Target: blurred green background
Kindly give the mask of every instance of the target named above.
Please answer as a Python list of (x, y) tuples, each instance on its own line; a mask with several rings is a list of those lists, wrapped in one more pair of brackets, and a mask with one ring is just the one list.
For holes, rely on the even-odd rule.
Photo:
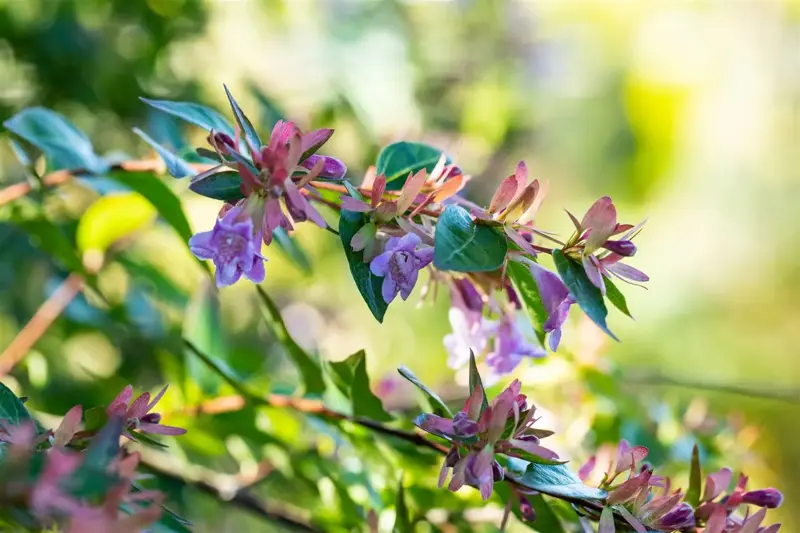
[[(720, 418), (739, 414), (751, 429), (742, 447), (753, 452), (735, 457), (758, 484), (784, 489), (788, 503), (779, 513), (786, 531), (798, 531), (800, 516), (791, 503), (800, 499), (800, 424), (800, 365), (796, 363), (800, 289), (798, 129), (800, 122), (800, 4), (796, 2), (626, 2), (475, 0), (134, 0), (0, 0), (0, 120), (27, 106), (42, 105), (63, 113), (90, 135), (98, 152), (143, 157), (151, 154), (130, 128), (137, 126), (178, 149), (203, 144), (202, 133), (150, 112), (138, 97), (199, 101), (225, 111), (224, 81), (251, 115), (261, 112), (266, 125), (277, 112), (306, 126), (334, 127), (338, 132), (324, 150), (345, 160), (356, 183), (383, 144), (400, 139), (424, 141), (449, 151), (472, 178), (466, 194), (483, 203), (520, 158), (551, 189), (537, 224), (565, 234), (571, 226), (563, 208), (579, 215), (600, 195), (612, 195), (625, 223), (649, 218), (633, 263), (652, 277), (647, 290), (626, 289), (636, 322), (612, 313), (611, 326), (624, 342), (606, 345), (575, 312), (564, 338), (570, 361), (603, 356), (628, 401), (671, 407), (680, 415), (692, 399), (706, 398), (710, 412)], [(196, 311), (202, 272), (172, 231), (157, 223), (138, 232), (100, 279), (106, 297), (125, 320), (109, 318), (81, 295), (4, 382), (28, 396), (39, 411), (60, 414), (74, 403), (105, 404), (128, 381), (147, 388), (168, 379), (175, 381), (173, 401), (191, 403), (193, 393), (168, 351), (179, 350), (186, 306)], [(309, 254), (314, 273), (305, 274), (277, 250), (269, 249), (265, 288), (276, 299), (298, 341), (329, 359), (340, 359), (362, 347), (367, 350), (371, 376), (393, 383), (396, 367), (403, 363), (444, 393), (457, 398), (465, 377), (446, 368), (442, 337), (449, 331), (446, 293), (419, 306), (418, 296), (393, 304), (384, 325), (376, 323), (356, 292), (337, 238), (303, 224), (297, 238)], [(15, 226), (0, 221), (0, 349), (6, 346), (66, 275)], [(244, 282), (220, 293), (226, 338), (219, 353), (242, 372), (266, 371), (272, 389), (288, 386), (293, 374), (260, 320), (250, 286)], [(547, 390), (576, 378), (560, 353), (519, 373), (535, 400), (558, 414), (560, 406), (546, 404)], [(191, 425), (180, 452), (192, 459), (206, 451), (229, 468), (238, 444)], [(47, 201), (47, 210), (69, 230), (97, 194), (72, 184)], [(210, 229), (219, 205), (193, 195), (175, 183), (195, 231)], [(671, 379), (789, 393), (789, 402), (657, 383)], [(24, 180), (22, 169), (7, 146), (0, 148), (0, 185)], [(576, 409), (572, 419), (552, 423), (583, 440), (590, 428), (575, 428), (587, 415)], [(389, 406), (409, 405), (407, 388), (400, 386), (386, 397)], [(653, 428), (667, 442), (671, 429)], [(4, 221), (13, 207), (0, 207)], [(594, 411), (621, 407), (589, 406)]]

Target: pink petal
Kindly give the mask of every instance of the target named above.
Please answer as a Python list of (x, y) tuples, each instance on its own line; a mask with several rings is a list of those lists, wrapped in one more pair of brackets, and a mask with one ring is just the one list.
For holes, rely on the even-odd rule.
[(376, 207), (382, 198), (384, 192), (386, 187), (386, 176), (382, 174), (374, 179), (371, 192), (371, 204), (373, 208)]
[(342, 197), (342, 202), (341, 207), (346, 210), (360, 212), (368, 212), (372, 210), (372, 207), (364, 202), (358, 199), (348, 196)]
[(615, 533), (615, 525), (614, 521), (613, 510), (609, 507), (604, 507), (599, 522), (598, 533)]
[(159, 392), (151, 401), (148, 405), (147, 408), (147, 412), (150, 412), (160, 400), (163, 396), (167, 389), (169, 385), (165, 385)]
[(605, 286), (602, 275), (599, 268), (599, 262), (595, 256), (584, 252), (582, 259), (582, 263), (587, 276), (593, 285), (600, 289), (601, 293), (605, 294)]
[(582, 229), (589, 231), (586, 247), (591, 251), (600, 247), (613, 233), (616, 227), (617, 214), (611, 198), (606, 196), (597, 200), (590, 208), (584, 216), (581, 222)]
[(423, 168), (408, 178), (401, 191), (400, 197), (397, 201), (397, 213), (402, 216), (405, 212), (412, 204), (421, 190), (424, 183), (427, 177), (427, 171)]
[(150, 423), (140, 423), (139, 430), (145, 433), (165, 435), (182, 435), (186, 433), (186, 429), (166, 425)]
[(319, 129), (303, 135), (301, 142), (302, 153), (306, 153), (310, 150), (316, 151), (330, 139), (334, 132), (334, 129)]
[(82, 417), (82, 406), (76, 405), (67, 412), (59, 426), (55, 431), (53, 445), (55, 447), (62, 447), (69, 443), (72, 438), (78, 430), (80, 426)]
[(596, 456), (593, 455), (581, 466), (578, 472), (578, 476), (582, 481), (586, 481), (591, 474), (595, 467), (597, 461)]
[(708, 475), (707, 477), (704, 491), (702, 501), (709, 501), (714, 499), (727, 489), (731, 483), (732, 475), (732, 471), (728, 468), (724, 468), (719, 471)]
[(135, 399), (128, 409), (126, 416), (128, 418), (135, 418), (139, 419), (143, 417), (148, 411), (147, 407), (149, 403), (150, 396), (149, 392), (144, 392), (139, 396)]
[(509, 442), (514, 448), (518, 448), (531, 454), (545, 459), (554, 460), (558, 460), (558, 454), (549, 449), (539, 445), (535, 442), (530, 440), (514, 439), (510, 439)]
[(639, 282), (647, 282), (650, 278), (646, 274), (631, 266), (617, 262), (605, 268), (610, 271), (619, 276), (626, 279)]
[(503, 227), (506, 234), (515, 244), (521, 248), (523, 252), (536, 256), (536, 252), (531, 243), (526, 240), (522, 235), (512, 227), (506, 223)]
[(449, 179), (438, 189), (433, 194), (433, 201), (440, 203), (458, 193), (463, 187), (465, 179), (463, 175), (459, 174)]
[(120, 406), (124, 406), (124, 410), (127, 410), (128, 405), (131, 400), (133, 393), (133, 388), (131, 385), (127, 385), (119, 394), (109, 405), (107, 409), (107, 414), (111, 415), (118, 411)]
[(504, 210), (514, 198), (517, 192), (518, 186), (516, 174), (505, 178), (496, 191), (491, 201), (489, 208), (489, 213), (493, 213)]

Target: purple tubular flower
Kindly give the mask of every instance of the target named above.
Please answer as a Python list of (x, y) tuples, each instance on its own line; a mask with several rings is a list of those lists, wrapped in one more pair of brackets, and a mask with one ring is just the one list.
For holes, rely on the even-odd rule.
[(320, 172), (319, 176), (334, 179), (340, 179), (344, 177), (347, 171), (346, 165), (336, 158), (328, 156), (314, 154), (309, 157), (299, 165), (309, 170), (313, 169), (317, 162), (321, 160), (324, 161), (322, 169)]
[(525, 357), (540, 358), (546, 356), (546, 352), (541, 348), (528, 340), (519, 327), (524, 324), (513, 315), (506, 314), (502, 317), (496, 331), (496, 336), (493, 351), (488, 354), (486, 361), (496, 375), (511, 373)]
[(631, 257), (635, 255), (637, 248), (633, 242), (629, 240), (615, 240), (617, 241), (608, 240), (603, 245), (604, 248), (623, 257)]
[(767, 488), (747, 492), (742, 495), (742, 502), (760, 507), (773, 509), (778, 507), (782, 504), (783, 496), (781, 492), (773, 488)]
[(466, 310), (482, 314), (484, 306), (484, 301), (480, 294), (471, 281), (465, 278), (453, 280), (453, 290), (451, 293), (451, 297), (454, 306), (462, 307)]
[(260, 252), (261, 235), (259, 231), (254, 231), (251, 218), (242, 214), (241, 208), (237, 206), (227, 212), (221, 219), (217, 219), (214, 227), (211, 231), (198, 233), (192, 236), (189, 242), (190, 251), (200, 259), (212, 259), (216, 268), (216, 283), (218, 287), (232, 285), (243, 275), (255, 283), (262, 283), (265, 277), (264, 258)]
[(540, 266), (536, 263), (530, 263), (531, 271), (538, 288), (544, 306), (548, 316), (543, 328), (546, 333), (550, 333), (549, 344), (552, 351), (556, 351), (561, 340), (561, 328), (567, 318), (571, 305), (575, 302), (570, 295), (569, 291), (558, 275)]
[(483, 450), (478, 453), (472, 453), (466, 459), (466, 467), (464, 471), (464, 480), (466, 484), (479, 489), (483, 500), (488, 500), (491, 496), (493, 491), (494, 477), (493, 467), (494, 459), (494, 453), (491, 446), (487, 445)]
[(382, 296), (386, 303), (391, 303), (399, 292), (404, 301), (409, 297), (417, 281), (419, 270), (428, 265), (433, 260), (433, 247), (416, 248), (421, 244), (421, 238), (412, 232), (400, 238), (390, 238), (383, 253), (374, 258), (370, 264), (371, 271), (375, 276), (384, 277), (382, 288)]
[(695, 518), (693, 508), (687, 502), (682, 502), (671, 510), (662, 516), (653, 527), (667, 531), (681, 530), (695, 526)]

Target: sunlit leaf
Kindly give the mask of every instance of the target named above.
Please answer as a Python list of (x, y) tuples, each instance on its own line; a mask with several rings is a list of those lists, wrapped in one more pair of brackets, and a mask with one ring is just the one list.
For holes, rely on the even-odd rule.
[(351, 240), (361, 227), (367, 223), (367, 218), (361, 213), (352, 211), (342, 210), (340, 215), (339, 230), (340, 237), (353, 279), (363, 299), (378, 322), (382, 322), (388, 306), (382, 296), (381, 288), (383, 283), (383, 278), (376, 276), (371, 272), (369, 264), (363, 261), (363, 251), (353, 251), (351, 244)]
[(603, 277), (606, 289), (606, 297), (615, 307), (629, 317), (633, 318), (629, 310), (625, 296), (608, 277)]
[(474, 353), (470, 350), (469, 377), (469, 387), (470, 393), (471, 395), (476, 388), (482, 391), (481, 414), (489, 405), (485, 390), (477, 366)]
[(436, 228), (434, 250), (434, 264), (438, 269), (462, 272), (471, 272), (494, 271), (502, 266), (507, 252), (507, 239), (495, 229), (489, 226), (477, 224), (467, 210), (459, 206), (452, 205), (447, 207), (437, 222)]
[(76, 234), (76, 241), (79, 251), (83, 253), (94, 251), (104, 252), (117, 241), (138, 231), (150, 224), (155, 219), (156, 211), (152, 204), (138, 193), (123, 193), (98, 197), (82, 215), (79, 221)]
[(443, 400), (433, 391), (423, 384), (411, 370), (405, 366), (401, 366), (398, 371), (402, 376), (416, 386), (426, 397), (429, 400), (433, 413), (441, 416), (445, 416), (448, 418), (452, 418), (453, 414)]
[(548, 317), (547, 313), (540, 296), (538, 287), (529, 268), (522, 264), (515, 261), (509, 261), (507, 267), (506, 272), (514, 287), (523, 305), (523, 307), (533, 327), (540, 342), (543, 343), (545, 338), (544, 325)]
[(575, 300), (580, 307), (594, 323), (615, 340), (619, 340), (610, 330), (606, 322), (607, 311), (601, 291), (589, 280), (582, 265), (566, 257), (561, 250), (553, 250), (553, 257), (555, 265), (564, 283)]
[[(220, 313), (218, 291), (209, 278), (202, 280), (200, 286), (187, 307), (183, 325), (183, 337), (203, 352), (223, 361), (227, 360), (227, 346)], [(210, 369), (187, 349), (185, 354), (186, 386), (187, 391), (195, 391), (199, 385), (199, 391), (193, 393), (201, 392), (207, 395), (216, 393), (220, 385), (220, 376)]]

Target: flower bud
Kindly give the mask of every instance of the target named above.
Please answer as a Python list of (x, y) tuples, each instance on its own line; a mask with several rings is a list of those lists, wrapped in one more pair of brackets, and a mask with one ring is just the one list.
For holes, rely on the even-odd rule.
[(161, 419), (161, 415), (158, 413), (148, 413), (141, 418), (141, 422), (151, 423), (155, 424), (159, 424)]
[(495, 460), (492, 465), (492, 470), (494, 482), (498, 482), (503, 481), (505, 476), (503, 467)]
[(340, 179), (344, 177), (347, 171), (347, 168), (344, 163), (334, 157), (324, 156), (314, 154), (310, 156), (299, 165), (309, 170), (313, 169), (320, 159), (324, 160), (323, 167), (318, 176), (333, 179)]
[(607, 240), (603, 245), (603, 247), (612, 252), (624, 257), (630, 257), (635, 255), (637, 248), (633, 242), (629, 240), (621, 240), (617, 241)]
[(458, 437), (469, 438), (477, 435), (479, 428), (477, 422), (471, 420), (465, 412), (461, 411), (461, 412), (456, 413), (453, 419), (453, 426), (454, 432)]
[(743, 494), (742, 499), (744, 503), (755, 505), (759, 507), (772, 508), (777, 508), (782, 504), (783, 496), (781, 492), (773, 488), (766, 488), (747, 492)]
[(453, 285), (468, 311), (482, 312), (484, 305), (483, 299), (471, 281), (465, 278), (453, 280)]
[(536, 516), (535, 509), (527, 498), (520, 494), (519, 499), (520, 513), (525, 521), (532, 522), (536, 520)]
[(457, 446), (453, 446), (448, 452), (445, 458), (445, 465), (450, 468), (454, 467), (460, 458), (458, 448)]
[(693, 508), (687, 502), (683, 502), (675, 507), (660, 518), (657, 525), (658, 529), (673, 530), (681, 530), (695, 526), (695, 518)]

